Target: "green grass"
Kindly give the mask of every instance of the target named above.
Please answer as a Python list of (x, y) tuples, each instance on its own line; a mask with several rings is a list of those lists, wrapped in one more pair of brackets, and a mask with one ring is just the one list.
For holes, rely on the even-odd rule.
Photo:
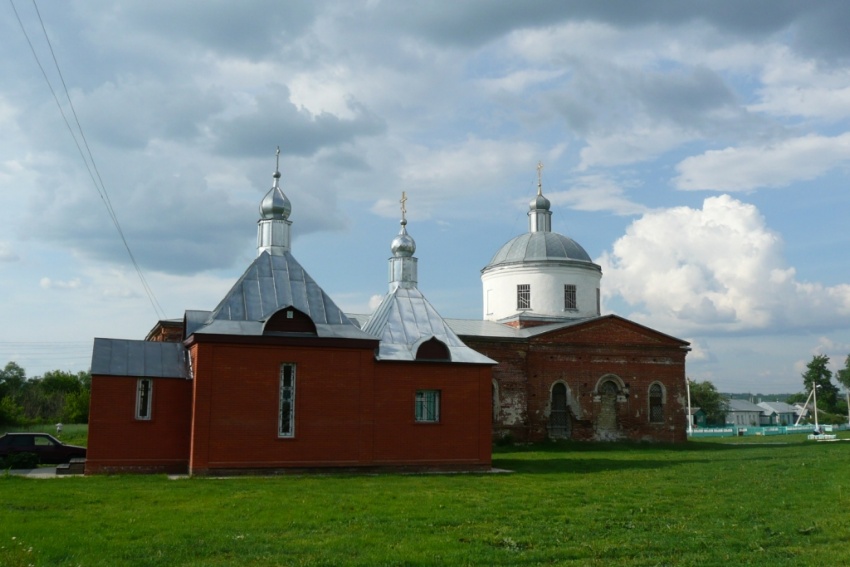
[(719, 439), (695, 441), (679, 447), (653, 445), (564, 443), (496, 449), (494, 466), (515, 471), (511, 474), (425, 475), (326, 475), (253, 478), (168, 480), (165, 476), (59, 478), (52, 481), (0, 476), (0, 565), (506, 565), (850, 565), (850, 524), (848, 517), (850, 442), (808, 443), (799, 436), (776, 436), (751, 446)]

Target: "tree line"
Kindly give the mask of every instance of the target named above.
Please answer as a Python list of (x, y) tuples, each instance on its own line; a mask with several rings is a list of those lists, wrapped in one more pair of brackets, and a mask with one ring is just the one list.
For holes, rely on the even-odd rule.
[(27, 378), (25, 370), (14, 362), (8, 362), (0, 372), (0, 425), (22, 426), (40, 423), (87, 423), (88, 419), (91, 382), (91, 375), (89, 371), (73, 373), (60, 370), (49, 371), (40, 376)]
[[(814, 387), (818, 388), (816, 393), (819, 423), (846, 423), (848, 419), (848, 408), (846, 398), (842, 396), (838, 385), (844, 386), (845, 391), (850, 391), (850, 354), (846, 357), (844, 367), (833, 373), (829, 368), (830, 358), (825, 355), (814, 355), (801, 375), (804, 391), (789, 396), (785, 403), (792, 404), (806, 402)], [(705, 414), (707, 423), (711, 425), (721, 425), (725, 423), (728, 404), (728, 399), (716, 390), (715, 386), (709, 381), (698, 382), (689, 380), (690, 384), (691, 405), (702, 409)]]

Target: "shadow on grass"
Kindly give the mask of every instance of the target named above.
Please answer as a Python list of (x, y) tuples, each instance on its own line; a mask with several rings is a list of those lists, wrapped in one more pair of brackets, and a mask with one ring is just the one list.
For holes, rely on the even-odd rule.
[[(730, 443), (712, 443), (692, 442), (677, 444), (640, 443), (632, 442), (580, 442), (559, 441), (529, 445), (493, 448), (493, 466), (517, 472), (536, 474), (559, 473), (589, 473), (605, 471), (615, 471), (660, 469), (690, 464), (710, 463), (714, 460), (711, 455), (738, 453), (750, 463), (783, 458), (780, 454), (765, 454), (765, 450), (781, 449), (786, 447), (807, 448), (812, 446), (803, 442), (779, 445)], [(599, 457), (610, 453), (611, 458)], [(680, 454), (683, 458), (673, 457)], [(700, 458), (695, 455), (705, 456)]]

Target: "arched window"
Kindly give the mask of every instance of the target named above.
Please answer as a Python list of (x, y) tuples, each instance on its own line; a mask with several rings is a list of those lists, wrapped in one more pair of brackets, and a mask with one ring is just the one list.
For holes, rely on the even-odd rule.
[(570, 437), (570, 417), (567, 402), (567, 390), (565, 384), (559, 382), (553, 385), (551, 392), (551, 401), (549, 421), (549, 436), (554, 439), (566, 439)]
[(264, 327), (264, 334), (273, 333), (307, 333), (315, 335), (316, 331), (315, 325), (308, 315), (290, 306), (280, 310), (275, 313), (269, 318)]
[(492, 423), (496, 424), (499, 420), (500, 406), (499, 393), (499, 389), (498, 384), (494, 378), (491, 383), (492, 409)]
[(658, 383), (653, 383), (649, 389), (649, 421), (652, 423), (664, 423), (664, 393), (662, 385)]
[(442, 342), (435, 338), (432, 338), (422, 343), (417, 350), (416, 356), (416, 360), (441, 360), (450, 361), (451, 359), (448, 347)]

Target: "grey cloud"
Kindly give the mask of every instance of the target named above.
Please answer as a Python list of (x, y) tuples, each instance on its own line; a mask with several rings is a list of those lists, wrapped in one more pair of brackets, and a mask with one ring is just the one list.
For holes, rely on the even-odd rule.
[(188, 84), (180, 85), (141, 81), (133, 77), (125, 77), (117, 83), (105, 83), (92, 93), (75, 95), (76, 106), (87, 131), (106, 144), (130, 148), (144, 147), (154, 138), (186, 142), (198, 136), (207, 117), (224, 109), (224, 103), (217, 95)]
[(244, 2), (233, 2), (226, 0), (182, 0), (178, 2), (171, 0), (155, 0), (157, 1), (109, 3), (96, 8), (90, 7), (87, 12), (103, 12), (99, 19), (117, 26), (117, 31), (121, 31), (124, 22), (132, 22), (132, 29), (174, 44), (185, 43), (197, 45), (219, 54), (234, 54), (255, 59), (265, 59), (272, 56), (279, 50), (281, 41), (289, 41), (305, 32), (313, 22), (322, 4), (308, 0), (289, 0), (283, 3), (272, 0), (252, 0)]
[(476, 46), (487, 43), (517, 29), (549, 26), (570, 21), (594, 21), (622, 28), (631, 28), (651, 25), (674, 26), (703, 21), (721, 33), (756, 41), (777, 33), (792, 31), (796, 46), (806, 53), (841, 58), (850, 56), (850, 7), (850, 3), (840, 0), (809, 2), (797, 0), (708, 0), (683, 2), (664, 0), (615, 0), (603, 2), (596, 0), (540, 0), (524, 3), (509, 1), (472, 0), (463, 2), (428, 3), (382, 3), (374, 16), (388, 29), (396, 28), (439, 45)]
[(256, 107), (251, 113), (215, 122), (212, 127), (216, 150), (223, 154), (241, 156), (253, 156), (260, 155), (271, 147), (280, 146), (282, 153), (308, 157), (323, 148), (330, 148), (354, 141), (358, 137), (379, 135), (385, 131), (386, 125), (384, 121), (354, 101), (349, 101), (349, 107), (355, 113), (355, 118), (342, 118), (326, 112), (314, 116), (295, 107), (289, 100), (289, 91), (284, 85), (275, 85), (272, 90), (257, 97)]
[[(182, 171), (173, 164), (160, 162), (155, 170), (147, 168), (149, 160), (145, 160), (123, 172), (125, 183), (111, 187), (110, 198), (128, 242), (137, 260), (144, 268), (179, 274), (191, 273), (205, 269), (226, 268), (253, 237), (252, 230), (257, 214), (255, 207), (237, 206), (226, 192), (209, 190), (203, 178), (204, 172), (193, 166), (182, 166)], [(40, 237), (60, 244), (88, 257), (126, 265), (130, 260), (104, 207), (94, 192), (85, 188), (73, 193), (63, 186), (68, 182), (51, 184), (55, 193), (50, 206), (39, 211)], [(111, 172), (104, 177), (110, 179), (117, 178)]]

